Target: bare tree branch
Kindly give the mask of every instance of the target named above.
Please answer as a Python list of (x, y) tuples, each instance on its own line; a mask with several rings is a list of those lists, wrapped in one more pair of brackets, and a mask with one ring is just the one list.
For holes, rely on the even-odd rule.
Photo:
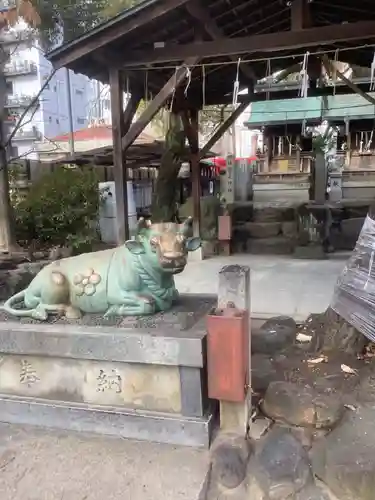
[(55, 74), (57, 70), (53, 70), (40, 89), (29, 105), (27, 106), (21, 115), (19, 120), (14, 129), (13, 129), (6, 142), (5, 147), (7, 147), (10, 143), (14, 136), (22, 125), (24, 123), (22, 123), (29, 110), (38, 102), (40, 96), (43, 91), (47, 86)]
[[(8, 165), (11, 165), (13, 163), (17, 162), (17, 161), (26, 157), (31, 153), (36, 151), (36, 149), (34, 147), (32, 148), (26, 152), (16, 157), (10, 159), (8, 163)], [(51, 153), (53, 153), (59, 150), (60, 149), (57, 144), (53, 143), (53, 141), (49, 141), (51, 142), (55, 145), (55, 149), (51, 150)], [(46, 138), (45, 138), (45, 139), (49, 140)]]

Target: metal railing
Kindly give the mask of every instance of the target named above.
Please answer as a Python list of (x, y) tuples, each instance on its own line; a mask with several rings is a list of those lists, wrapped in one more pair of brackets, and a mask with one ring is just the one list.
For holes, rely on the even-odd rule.
[(10, 29), (12, 30), (1, 30), (0, 33), (0, 41), (4, 43), (12, 43), (26, 41), (31, 40), (35, 37), (35, 33), (30, 29), (20, 30)]
[[(5, 106), (9, 108), (16, 107), (26, 107), (32, 104), (32, 103), (36, 96), (22, 95), (14, 95), (12, 96), (7, 96), (5, 104)], [(36, 104), (39, 104), (39, 99), (38, 101)]]
[(20, 60), (16, 61), (13, 61), (9, 63), (7, 63), (4, 67), (4, 72), (6, 75), (29, 74), (31, 73), (34, 74), (37, 72), (37, 66), (34, 62), (26, 60)]
[(41, 134), (37, 127), (33, 126), (31, 129), (25, 130), (21, 128), (17, 131), (12, 140), (14, 141), (29, 140), (40, 140), (41, 138)]

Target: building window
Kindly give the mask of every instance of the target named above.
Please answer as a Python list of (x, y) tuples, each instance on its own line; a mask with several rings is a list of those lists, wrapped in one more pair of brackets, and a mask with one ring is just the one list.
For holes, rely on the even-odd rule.
[(109, 110), (110, 108), (110, 100), (108, 99), (104, 99), (103, 106), (105, 110)]
[(83, 90), (77, 89), (75, 91), (76, 95), (83, 95)]
[(56, 118), (56, 124), (59, 124), (60, 123), (58, 118)]
[(6, 81), (6, 89), (7, 93), (12, 95), (13, 93), (13, 82), (11, 81)]
[(52, 124), (52, 118), (50, 115), (48, 119), (50, 124), (51, 122)]
[(10, 158), (17, 158), (19, 156), (18, 147), (16, 146), (11, 146), (9, 152)]
[(55, 84), (53, 89), (55, 93), (56, 91), (57, 93), (57, 87)]
[(85, 119), (83, 118), (77, 118), (77, 123), (79, 124), (83, 124), (85, 123)]

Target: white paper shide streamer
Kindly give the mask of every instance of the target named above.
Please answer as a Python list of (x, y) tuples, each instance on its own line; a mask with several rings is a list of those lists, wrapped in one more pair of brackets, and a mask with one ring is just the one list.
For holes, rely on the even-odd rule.
[(301, 75), (301, 84), (299, 92), (299, 96), (304, 98), (307, 97), (308, 93), (308, 74), (307, 70), (308, 64), (309, 52), (307, 52), (304, 56), (302, 68), (300, 73)]

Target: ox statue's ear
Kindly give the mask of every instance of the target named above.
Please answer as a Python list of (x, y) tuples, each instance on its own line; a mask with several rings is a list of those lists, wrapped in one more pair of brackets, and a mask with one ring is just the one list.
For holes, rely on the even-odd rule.
[(197, 237), (193, 237), (186, 240), (186, 249), (190, 252), (197, 250), (200, 248), (202, 243), (201, 238)]
[(133, 240), (129, 240), (125, 242), (125, 247), (133, 254), (138, 255), (146, 253), (144, 247), (141, 242)]
[(192, 233), (191, 232), (193, 220), (193, 217), (189, 216), (184, 222), (181, 226), (182, 234), (185, 234), (183, 235), (187, 236)]

